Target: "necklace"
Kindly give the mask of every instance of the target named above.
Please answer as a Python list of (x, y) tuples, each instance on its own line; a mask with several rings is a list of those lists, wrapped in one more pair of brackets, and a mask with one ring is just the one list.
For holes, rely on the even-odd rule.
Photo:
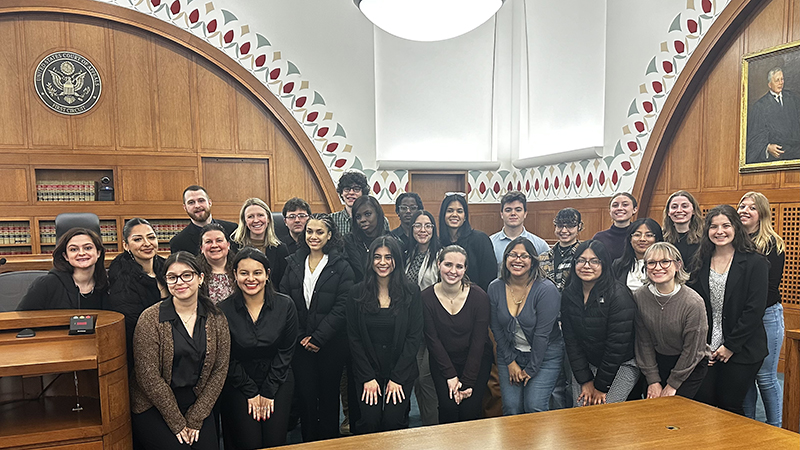
[(441, 291), (443, 295), (447, 299), (452, 303), (453, 303), (458, 299), (458, 295), (460, 294), (456, 294), (455, 298), (447, 294), (444, 288), (445, 287), (441, 287)]
[[(513, 301), (515, 305), (520, 305), (525, 299), (525, 295), (520, 298), (518, 298), (516, 293), (514, 292), (514, 288), (509, 283), (508, 287), (511, 294), (512, 300)], [(526, 289), (528, 287), (527, 283), (526, 285)]]
[(184, 325), (188, 327), (188, 324), (194, 317), (196, 313), (196, 311), (194, 311), (185, 321), (179, 314), (179, 316), (184, 324)]
[(670, 295), (666, 302), (665, 302), (662, 304), (658, 299), (658, 297), (655, 298), (657, 303), (658, 303), (662, 311), (664, 310), (666, 306), (671, 300), (674, 296), (675, 295)]

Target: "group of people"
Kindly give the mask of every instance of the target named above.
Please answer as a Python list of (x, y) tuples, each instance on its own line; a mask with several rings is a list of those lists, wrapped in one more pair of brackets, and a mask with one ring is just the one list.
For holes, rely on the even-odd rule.
[(200, 185), (186, 188), (182, 203), (192, 222), (170, 241), (171, 256), (159, 257), (156, 234), (146, 219), (129, 219), (122, 231), (124, 251), (104, 270), (104, 246), (94, 231), (76, 227), (61, 237), (53, 254), (54, 268), (31, 286), (19, 309), (102, 308), (125, 314), (134, 441), (137, 448), (218, 448), (220, 428), (226, 449), (252, 449), (284, 444), (292, 417), (299, 417), (304, 442), (340, 436), (340, 400), (353, 434), (407, 428), (413, 390), (425, 425), (478, 419), (501, 411), (508, 415), (679, 394), (753, 418), (758, 385), (769, 423), (780, 427), (782, 402), (776, 368), (783, 338), (783, 318), (779, 289), (783, 267), (783, 240), (772, 230), (769, 203), (761, 193), (748, 192), (735, 208), (723, 204), (703, 215), (690, 192), (675, 192), (664, 207), (663, 227), (648, 217), (631, 222), (638, 204), (631, 194), (618, 194), (610, 200), (612, 227), (580, 242), (581, 212), (567, 207), (554, 217), (554, 246), (524, 229), (528, 201), (522, 192), (510, 191), (501, 200), (502, 231), (490, 236), (470, 226), (466, 194), (449, 192), (442, 202), (438, 218), (426, 211), (417, 193), (402, 193), (395, 204), (401, 226), (391, 231), (380, 204), (370, 195), (365, 175), (351, 170), (342, 176), (336, 188), (346, 208), (333, 214), (312, 214), (308, 203), (295, 197), (282, 207), (288, 235), (278, 239), (270, 206), (258, 198), (247, 199), (240, 211), (239, 224), (213, 219), (209, 194)]

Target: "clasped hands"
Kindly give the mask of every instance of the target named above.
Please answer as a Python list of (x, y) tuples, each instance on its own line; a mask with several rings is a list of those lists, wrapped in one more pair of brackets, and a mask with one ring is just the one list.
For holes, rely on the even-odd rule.
[(512, 361), (512, 363), (508, 365), (509, 376), (509, 380), (511, 384), (521, 384), (526, 387), (528, 381), (531, 379), (531, 376), (520, 367), (516, 362), (517, 361)]
[(676, 395), (676, 389), (668, 384), (662, 388), (661, 383), (657, 382), (648, 385), (646, 398), (649, 399), (653, 398), (673, 396)]
[(461, 390), (462, 384), (456, 376), (447, 380), (449, 395), (450, 399), (453, 399), (457, 405), (467, 398), (471, 397), (473, 390), (472, 388)]
[(176, 438), (178, 439), (179, 443), (184, 444), (191, 445), (199, 440), (199, 436), (200, 430), (192, 429), (188, 427), (184, 427), (177, 435), (176, 433)]
[[(377, 380), (373, 379), (365, 383), (364, 384), (361, 400), (371, 406), (378, 404), (381, 393), (380, 386)], [(405, 400), (405, 394), (401, 385), (389, 380), (385, 388), (386, 398), (387, 405), (391, 401), (396, 404)]]
[(733, 352), (722, 345), (717, 350), (712, 353), (708, 363), (709, 366), (713, 366), (717, 360), (723, 363), (727, 363), (733, 355)]
[(269, 419), (274, 411), (274, 399), (267, 398), (257, 394), (255, 397), (248, 399), (248, 415), (251, 415), (254, 420), (261, 421)]
[(315, 345), (310, 342), (311, 338), (311, 336), (307, 336), (300, 341), (300, 345), (302, 346), (308, 351), (315, 353), (319, 351), (320, 349), (319, 347)]
[(578, 406), (586, 406), (597, 405), (606, 403), (606, 394), (598, 390), (594, 387), (594, 380), (581, 384), (581, 392), (577, 400)]

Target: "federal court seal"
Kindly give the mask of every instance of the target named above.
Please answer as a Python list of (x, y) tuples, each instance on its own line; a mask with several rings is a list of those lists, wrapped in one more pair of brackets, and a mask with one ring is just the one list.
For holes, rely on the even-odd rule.
[(50, 54), (43, 59), (38, 65), (35, 72), (34, 83), (37, 93), (45, 105), (56, 112), (67, 115), (78, 115), (89, 111), (97, 102), (101, 93), (101, 81), (98, 71), (88, 59), (76, 53), (68, 51), (63, 51)]

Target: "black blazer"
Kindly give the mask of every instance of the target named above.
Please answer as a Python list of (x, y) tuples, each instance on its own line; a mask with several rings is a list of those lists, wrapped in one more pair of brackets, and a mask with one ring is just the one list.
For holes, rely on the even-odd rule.
[[(413, 296), (403, 309), (397, 312), (395, 319), (395, 328), (392, 346), (392, 359), (395, 363), (390, 375), (390, 380), (398, 384), (407, 385), (419, 376), (416, 357), (422, 339), (424, 322), (420, 292), (418, 286), (413, 286)], [(372, 344), (364, 318), (367, 313), (355, 299), (363, 292), (363, 283), (358, 283), (351, 289), (347, 301), (347, 327), (350, 346), (355, 383), (362, 384), (379, 377), (379, 364), (376, 350)]]
[(340, 252), (335, 250), (328, 254), (328, 261), (316, 283), (309, 308), (306, 307), (303, 284), (305, 273), (305, 262), (310, 250), (306, 248), (299, 250), (287, 258), (287, 268), (282, 280), (280, 290), (291, 297), (297, 309), (299, 324), (298, 341), (311, 335), (311, 343), (321, 348), (335, 337), (346, 337), (346, 301), (353, 284), (353, 270)]
[[(725, 288), (722, 324), (725, 347), (733, 352), (730, 361), (743, 364), (750, 364), (762, 361), (768, 354), (766, 334), (763, 324), (763, 318), (767, 297), (769, 264), (763, 256), (757, 253), (742, 253), (736, 252), (729, 271)], [(703, 261), (702, 265), (688, 285), (701, 295), (705, 302), (708, 321), (708, 328), (707, 342), (711, 342), (713, 315), (711, 307), (709, 282), (710, 258)]]

